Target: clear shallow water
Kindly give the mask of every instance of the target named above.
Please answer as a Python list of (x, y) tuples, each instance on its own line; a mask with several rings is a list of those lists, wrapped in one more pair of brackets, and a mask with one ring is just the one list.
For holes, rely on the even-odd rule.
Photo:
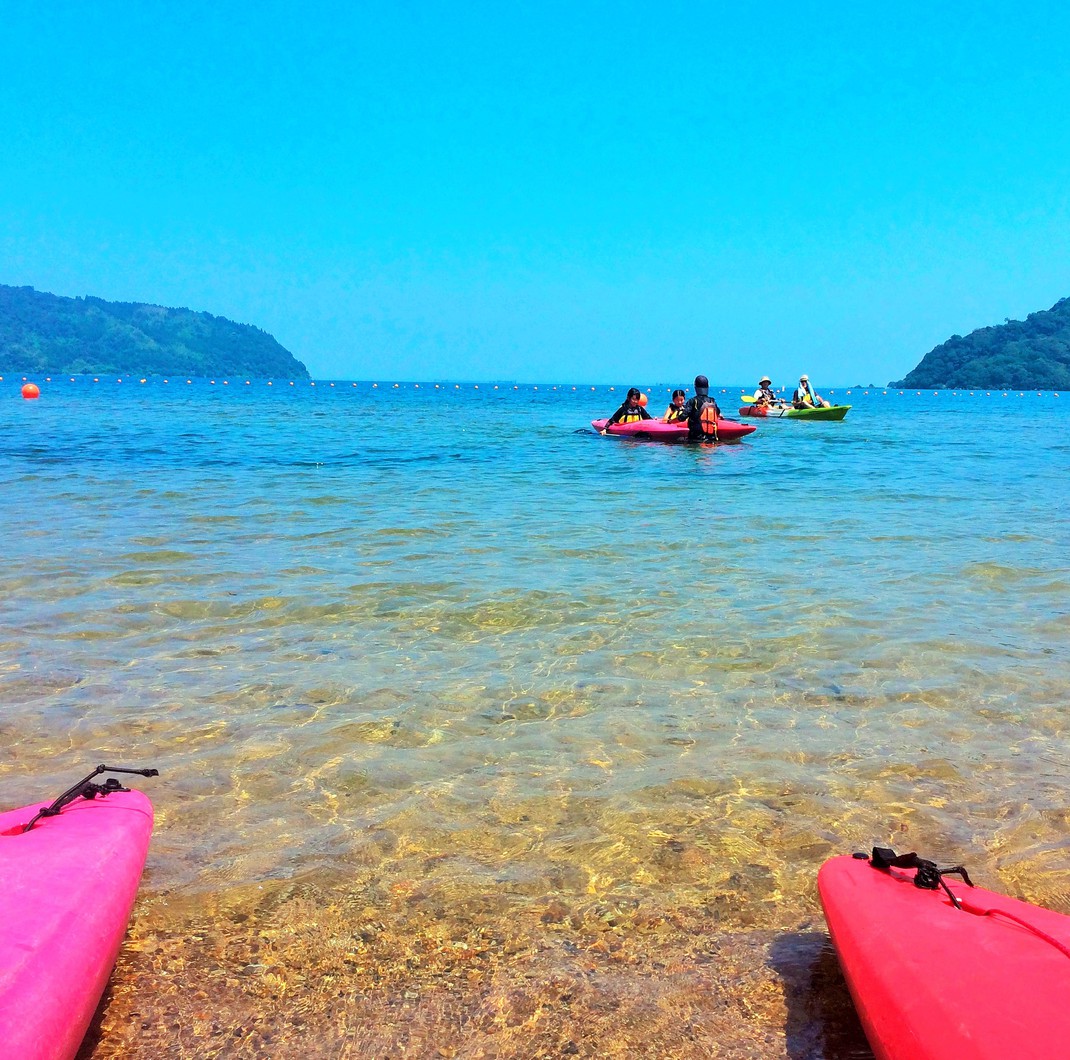
[(1070, 397), (837, 391), (854, 408), (842, 423), (768, 422), (742, 445), (707, 448), (603, 439), (585, 428), (617, 406), (623, 388), (393, 386), (53, 382), (31, 403), (6, 379), (0, 404), (0, 806), (48, 797), (100, 761), (156, 765), (158, 826), (143, 890), (165, 926), (169, 909), (255, 888), (311, 885), (333, 895), (413, 892), (441, 919), (499, 925), (531, 913), (550, 927), (601, 910), (708, 908), (725, 930), (792, 931), (821, 925), (812, 880), (828, 855), (887, 843), (969, 865), (987, 884), (1059, 905), (1070, 891), (1064, 773), (1070, 679)]

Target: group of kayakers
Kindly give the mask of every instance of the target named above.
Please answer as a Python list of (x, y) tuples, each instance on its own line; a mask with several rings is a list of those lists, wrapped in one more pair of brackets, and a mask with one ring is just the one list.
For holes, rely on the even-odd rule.
[[(830, 407), (830, 403), (819, 395), (814, 392), (809, 381), (808, 375), (804, 373), (800, 377), (798, 386), (795, 390), (791, 402), (792, 407), (799, 409), (825, 407)], [(777, 397), (772, 387), (772, 382), (769, 376), (763, 376), (760, 380), (754, 394), (753, 403), (758, 406), (767, 405), (781, 407), (789, 403), (783, 399)]]
[[(707, 376), (699, 375), (694, 379), (694, 396), (688, 399), (684, 389), (673, 390), (671, 401), (661, 419), (665, 423), (686, 423), (691, 440), (717, 440), (717, 422), (722, 416), (715, 399), (709, 394), (709, 384)], [(601, 433), (605, 434), (610, 426), (655, 418), (646, 410), (647, 398), (639, 388), (633, 387), (628, 390), (625, 400), (607, 421)], [(796, 409), (829, 407), (829, 403), (812, 389), (807, 374), (802, 374), (790, 404)], [(781, 407), (789, 403), (774, 393), (770, 377), (762, 375), (753, 397), (753, 405)]]
[[(709, 393), (709, 383), (706, 376), (700, 375), (694, 379), (694, 396), (687, 400), (685, 390), (678, 389), (673, 392), (672, 399), (662, 418), (663, 423), (687, 423), (689, 438), (693, 440), (717, 440), (717, 422), (722, 416), (715, 400)], [(607, 421), (602, 431), (603, 435), (614, 424), (654, 419), (646, 409), (647, 397), (637, 388), (631, 387), (624, 401)]]

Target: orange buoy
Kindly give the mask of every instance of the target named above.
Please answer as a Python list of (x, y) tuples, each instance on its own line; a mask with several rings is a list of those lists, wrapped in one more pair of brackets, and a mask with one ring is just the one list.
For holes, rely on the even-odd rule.
[(641, 392), (639, 396), (638, 401), (640, 407), (646, 407), (648, 403), (648, 398), (647, 394)]
[(33, 383), (25, 383), (21, 389), (21, 394), (24, 399), (30, 400), (39, 398), (40, 394), (39, 387)]

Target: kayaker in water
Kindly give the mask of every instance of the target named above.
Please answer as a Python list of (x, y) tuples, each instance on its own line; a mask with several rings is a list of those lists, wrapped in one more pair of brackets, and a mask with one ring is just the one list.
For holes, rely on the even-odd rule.
[(717, 421), (721, 418), (719, 408), (716, 402), (709, 394), (709, 385), (707, 377), (700, 375), (695, 378), (694, 385), (695, 395), (685, 403), (684, 410), (688, 424), (689, 440), (717, 441)]
[(632, 387), (628, 391), (624, 402), (607, 421), (601, 433), (605, 434), (607, 429), (611, 426), (618, 423), (630, 423), (654, 418), (646, 410), (644, 406), (645, 402), (641, 402), (643, 395), (638, 388)]
[(685, 409), (685, 401), (686, 395), (684, 390), (680, 389), (673, 390), (671, 401), (663, 417), (663, 421), (667, 423), (674, 423), (686, 421), (687, 416)]
[(771, 386), (771, 379), (767, 376), (763, 376), (760, 380), (759, 384), (754, 394), (754, 404), (757, 406), (772, 406), (783, 404), (781, 400), (777, 398)]
[(800, 376), (799, 387), (794, 391), (792, 403), (794, 408), (799, 409), (822, 407), (830, 407), (830, 403), (814, 392), (809, 383), (808, 375), (804, 374)]

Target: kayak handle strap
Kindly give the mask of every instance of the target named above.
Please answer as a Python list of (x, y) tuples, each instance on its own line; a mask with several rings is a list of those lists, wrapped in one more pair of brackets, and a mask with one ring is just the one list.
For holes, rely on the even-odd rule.
[(954, 895), (943, 880), (943, 876), (950, 874), (959, 874), (968, 886), (974, 887), (965, 868), (961, 866), (940, 870), (934, 862), (921, 858), (915, 853), (896, 855), (893, 849), (873, 847), (872, 858), (863, 853), (855, 853), (853, 857), (860, 860), (868, 860), (872, 867), (886, 871), (890, 868), (917, 868), (914, 883), (918, 888), (934, 890), (941, 886), (956, 908), (975, 915), (999, 918), (1015, 924), (1052, 946), (1065, 956), (1070, 958), (1070, 946), (1030, 922), (1025, 918), (1005, 909), (994, 908), (984, 903), (974, 902), (967, 894), (961, 899)]
[(936, 890), (942, 888), (957, 910), (962, 908), (961, 903), (942, 878), (947, 875), (958, 875), (970, 888), (974, 886), (965, 867), (961, 865), (942, 869), (933, 861), (921, 858), (914, 852), (907, 854), (897, 855), (893, 849), (874, 847), (869, 862), (873, 868), (885, 871), (891, 868), (917, 869), (913, 882), (919, 889)]
[(147, 777), (159, 776), (159, 771), (154, 768), (113, 767), (101, 764), (89, 774), (62, 794), (49, 806), (41, 809), (21, 831), (25, 833), (32, 829), (39, 819), (58, 815), (62, 809), (80, 796), (87, 799), (91, 799), (118, 791), (129, 791), (116, 779), (111, 777), (101, 784), (93, 783), (93, 778), (105, 772), (131, 774)]

